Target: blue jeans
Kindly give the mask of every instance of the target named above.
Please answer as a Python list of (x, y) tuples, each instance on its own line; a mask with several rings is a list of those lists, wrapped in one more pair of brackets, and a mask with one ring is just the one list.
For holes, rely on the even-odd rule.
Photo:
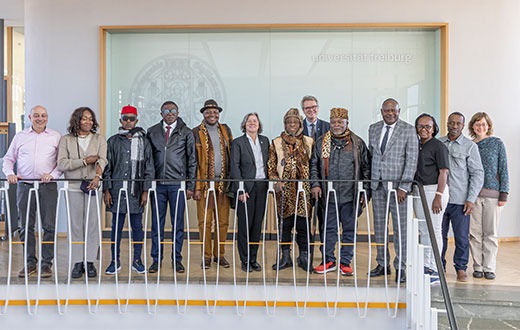
[[(143, 230), (142, 219), (142, 213), (130, 213), (129, 218), (131, 227), (133, 244), (134, 253), (133, 260), (140, 260), (142, 251), (144, 234)], [(120, 249), (122, 233), (122, 230), (124, 226), (126, 213), (119, 213), (118, 221), (117, 234), (117, 256), (115, 253), (115, 245), (116, 221), (117, 213), (113, 212), (112, 215), (111, 245), (112, 259), (113, 261), (120, 260)]]
[(450, 222), (451, 221), (455, 242), (455, 250), (453, 258), (454, 266), (456, 270), (466, 270), (469, 257), (469, 229), (470, 215), (464, 215), (464, 205), (453, 204), (449, 203), (447, 206), (443, 216), (442, 225), (442, 233), (443, 245), (441, 257), (445, 269), (446, 267), (446, 259), (445, 259), (448, 243), (448, 234)]
[[(175, 210), (178, 193), (180, 186), (179, 184), (166, 185), (158, 184), (156, 189), (157, 195), (157, 201), (159, 216), (160, 242), (162, 243), (164, 239), (164, 230), (167, 207), (170, 206), (170, 218), (172, 226), (172, 240), (175, 239), (175, 260), (178, 262), (182, 261), (182, 257), (181, 253), (184, 236), (184, 216), (185, 204), (184, 195), (179, 195), (177, 214), (175, 218)], [(156, 212), (155, 199), (152, 199), (152, 245), (151, 256), (155, 262), (159, 262), (159, 245), (160, 245), (161, 261), (163, 257), (163, 245), (164, 244), (159, 244), (159, 238), (157, 224), (157, 216)], [(172, 261), (173, 259), (173, 250), (172, 252)]]
[[(335, 246), (338, 239), (338, 222), (336, 216), (336, 207), (334, 201), (329, 201), (326, 223), (325, 262), (336, 261), (335, 255)], [(341, 243), (353, 243), (355, 232), (355, 217), (353, 205), (353, 201), (346, 203), (338, 203), (339, 222), (342, 227)], [(343, 245), (340, 249), (340, 263), (346, 265), (350, 265), (353, 255), (353, 245)]]

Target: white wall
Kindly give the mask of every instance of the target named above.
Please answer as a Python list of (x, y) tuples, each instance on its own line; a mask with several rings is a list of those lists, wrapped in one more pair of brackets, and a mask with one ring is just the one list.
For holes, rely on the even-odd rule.
[(26, 105), (42, 104), (47, 106), (51, 115), (50, 125), (63, 132), (70, 112), (77, 106), (86, 105), (99, 109), (99, 42), (98, 26), (103, 25), (205, 24), (303, 23), (409, 22), (448, 22), (450, 26), (449, 71), (449, 93), (450, 111), (460, 111), (470, 116), (477, 111), (488, 111), (495, 122), (495, 131), (506, 143), (509, 158), (511, 182), (510, 203), (504, 208), (500, 231), (502, 237), (520, 236), (520, 205), (516, 204), (518, 197), (520, 151), (516, 144), (518, 124), (512, 120), (520, 91), (520, 2), (513, 0), (486, 1), (480, 0), (441, 0), (433, 1), (411, 0), (398, 1), (378, 0), (365, 1), (351, 0), (315, 1), (306, 0), (222, 1), (194, 0), (190, 1), (170, 0), (89, 0), (25, 0), (26, 70)]
[(0, 19), (5, 19), (4, 26), (23, 26), (24, 8), (24, 0), (0, 0)]

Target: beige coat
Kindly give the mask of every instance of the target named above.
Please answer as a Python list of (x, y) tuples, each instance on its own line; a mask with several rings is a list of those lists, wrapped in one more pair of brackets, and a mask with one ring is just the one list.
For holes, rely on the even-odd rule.
[[(93, 135), (85, 153), (80, 147), (78, 152), (77, 138), (69, 134), (64, 136), (60, 140), (58, 150), (58, 169), (63, 172), (66, 179), (92, 179), (95, 177), (96, 173), (95, 165), (98, 163), (103, 171), (107, 163), (107, 145), (105, 137), (97, 133)], [(85, 157), (91, 155), (98, 155), (99, 159), (96, 164), (91, 164), (85, 167), (83, 160)], [(70, 182), (69, 188), (78, 189), (80, 185), (80, 182)]]

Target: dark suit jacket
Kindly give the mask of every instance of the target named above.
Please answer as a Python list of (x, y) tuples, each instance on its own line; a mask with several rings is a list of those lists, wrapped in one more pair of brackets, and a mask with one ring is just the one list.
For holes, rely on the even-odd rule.
[[(253, 151), (246, 135), (245, 134), (235, 139), (234, 139), (231, 145), (230, 168), (230, 175), (231, 179), (239, 180), (250, 179), (255, 179), (256, 173), (256, 166)], [(263, 159), (265, 173), (265, 177), (268, 178), (267, 167), (269, 142), (268, 138), (262, 135), (257, 135), (260, 143)], [(253, 181), (244, 181), (244, 189), (248, 194), (252, 191), (254, 183)], [(235, 193), (238, 189), (239, 185), (238, 181), (233, 183), (233, 190)]]
[[(316, 126), (316, 139), (317, 139), (330, 130), (330, 123), (326, 121), (319, 119), (317, 119)], [(307, 125), (307, 121), (308, 120), (304, 119), (303, 131), (303, 135), (310, 136), (310, 132), (308, 130)]]

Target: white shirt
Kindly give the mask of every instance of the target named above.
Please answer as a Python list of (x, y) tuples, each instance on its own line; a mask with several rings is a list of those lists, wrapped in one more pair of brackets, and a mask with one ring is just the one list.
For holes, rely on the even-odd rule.
[(381, 146), (387, 127), (391, 127), (389, 129), (387, 142), (387, 144), (390, 139), (392, 135), (394, 130), (397, 123), (397, 121), (393, 124), (392, 125), (388, 125), (383, 121), (382, 131), (381, 134), (379, 143), (379, 147), (381, 147)]
[(166, 135), (167, 130), (167, 126), (170, 126), (170, 135), (169, 135), (170, 137), (173, 131), (176, 127), (177, 125), (177, 121), (176, 121), (173, 123), (169, 125), (165, 122), (163, 120), (163, 128), (165, 132)]
[(255, 179), (265, 179), (265, 172), (263, 158), (260, 142), (259, 136), (257, 136), (256, 141), (252, 141), (254, 140), (246, 133), (246, 137), (247, 137), (253, 151), (254, 156), (255, 160), (256, 172)]

